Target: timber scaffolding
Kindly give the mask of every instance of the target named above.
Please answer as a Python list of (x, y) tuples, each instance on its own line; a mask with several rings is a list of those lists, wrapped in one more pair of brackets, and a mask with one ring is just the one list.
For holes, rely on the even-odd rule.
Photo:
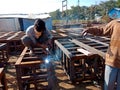
[(22, 36), (26, 35), (25, 34), (25, 33), (21, 31), (17, 32), (13, 31), (7, 32), (2, 31), (1, 33), (0, 31), (0, 74), (1, 88), (3, 90), (8, 90), (6, 77), (5, 73), (6, 75), (6, 70), (9, 64), (9, 59), (10, 55), (14, 53), (15, 54), (17, 54), (17, 52), (22, 52), (22, 51), (24, 47), (21, 41)]
[[(46, 55), (44, 55), (41, 48), (35, 48), (34, 47), (36, 56), (29, 56), (29, 50), (28, 48), (23, 46), (21, 42), (21, 38), (25, 35), (25, 33), (21, 31), (17, 32), (0, 32), (1, 36), (0, 37), (0, 45), (4, 45), (7, 49), (0, 48), (0, 54), (2, 58), (1, 62), (5, 61), (4, 65), (2, 65), (2, 68), (6, 69), (6, 67), (9, 62), (8, 63), (9, 56), (11, 53), (11, 51), (17, 52), (21, 51), (18, 58), (14, 65), (15, 65), (16, 72), (16, 77), (17, 83), (19, 90), (40, 90), (47, 89), (60, 90), (58, 89), (54, 89), (57, 82), (56, 78), (57, 76), (54, 71), (55, 67), (55, 63), (54, 63), (56, 60), (60, 62), (65, 72), (69, 79), (73, 84), (87, 80), (103, 80), (104, 74), (104, 64), (105, 54), (107, 50), (109, 43), (110, 39), (111, 38), (107, 37), (94, 36), (90, 34), (85, 37), (80, 36), (82, 29), (78, 28), (77, 30), (67, 30), (69, 29), (63, 30), (65, 29), (57, 30), (51, 30), (51, 32), (53, 36), (53, 47), (52, 54), (50, 59), (52, 59), (49, 63), (45, 63), (45, 59)], [(7, 81), (4, 85), (4, 83), (2, 85), (3, 87), (7, 87)], [(3, 80), (0, 82), (4, 82), (5, 78), (0, 80)], [(3, 50), (5, 51), (3, 56)], [(4, 89), (2, 90), (6, 90), (8, 89)]]
[(59, 32), (57, 36), (62, 35), (64, 36), (64, 38), (60, 38), (54, 41), (55, 45), (56, 52), (61, 61), (63, 67), (66, 72), (66, 73), (71, 81), (75, 83), (78, 82), (89, 79), (93, 80), (98, 79), (100, 80), (101, 78), (103, 81), (104, 73), (104, 64), (105, 54), (107, 50), (109, 44), (110, 38), (108, 37), (103, 37), (90, 35), (90, 34), (85, 37), (80, 36), (80, 32), (78, 33), (76, 33), (64, 32), (64, 34), (62, 34), (63, 32)]

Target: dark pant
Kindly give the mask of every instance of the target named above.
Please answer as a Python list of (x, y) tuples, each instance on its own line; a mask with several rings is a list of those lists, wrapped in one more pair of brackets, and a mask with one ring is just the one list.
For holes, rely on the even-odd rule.
[(23, 39), (21, 39), (23, 44), (31, 50), (33, 50), (33, 48), (35, 45), (29, 36), (26, 35), (21, 38)]

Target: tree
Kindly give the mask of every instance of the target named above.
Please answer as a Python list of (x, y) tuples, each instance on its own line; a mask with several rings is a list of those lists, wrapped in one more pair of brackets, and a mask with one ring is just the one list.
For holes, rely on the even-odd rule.
[(120, 9), (120, 0), (117, 0), (117, 7), (119, 7)]
[(75, 19), (82, 20), (87, 20), (85, 19), (89, 20), (93, 20), (95, 17), (95, 15), (99, 16), (103, 16), (107, 15), (109, 11), (113, 8), (118, 7), (120, 7), (120, 0), (108, 0), (110, 1), (106, 1), (102, 2), (104, 1), (100, 2), (100, 4), (98, 5), (93, 5), (88, 7), (86, 6), (80, 6), (82, 7), (78, 6), (71, 6), (71, 9), (66, 10), (63, 12), (62, 13), (59, 9), (55, 11), (50, 13), (51, 17), (52, 15), (53, 20), (60, 20), (64, 17), (67, 17), (68, 20), (77, 20)]
[(60, 20), (61, 18), (61, 13), (59, 9), (55, 10), (57, 11), (51, 12), (50, 11), (50, 16), (51, 16), (53, 20), (57, 20), (55, 19)]

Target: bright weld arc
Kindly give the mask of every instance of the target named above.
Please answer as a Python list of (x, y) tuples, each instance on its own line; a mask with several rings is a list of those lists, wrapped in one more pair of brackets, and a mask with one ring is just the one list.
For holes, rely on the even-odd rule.
[(46, 58), (45, 61), (45, 63), (49, 63), (49, 58)]

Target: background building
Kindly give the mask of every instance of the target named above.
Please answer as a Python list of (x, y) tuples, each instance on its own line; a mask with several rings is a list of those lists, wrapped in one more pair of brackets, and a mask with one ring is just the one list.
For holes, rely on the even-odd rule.
[(50, 30), (52, 30), (52, 19), (48, 14), (38, 15), (40, 14), (35, 15), (31, 14), (27, 15), (29, 14), (25, 14), (17, 15), (19, 14), (11, 15), (13, 14), (9, 15), (0, 15), (0, 31), (25, 31), (27, 28), (29, 26), (33, 24), (34, 24), (35, 19), (40, 18), (45, 21), (47, 29)]

